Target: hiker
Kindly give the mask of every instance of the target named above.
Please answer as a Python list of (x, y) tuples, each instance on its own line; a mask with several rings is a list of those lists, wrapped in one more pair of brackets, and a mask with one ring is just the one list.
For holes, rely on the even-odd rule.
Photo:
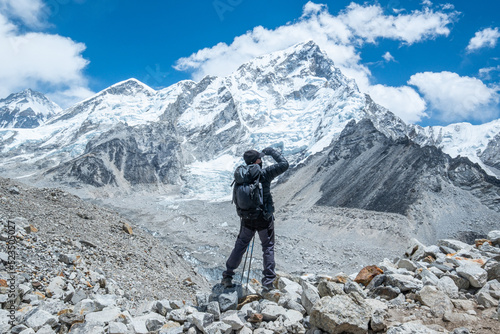
[[(263, 254), (263, 277), (262, 281), (263, 289), (268, 290), (273, 290), (273, 282), (276, 276), (275, 270), (274, 249), (275, 238), (274, 227), (274, 205), (270, 189), (272, 180), (287, 170), (289, 166), (288, 162), (278, 151), (271, 147), (267, 147), (261, 152), (253, 150), (246, 151), (243, 156), (245, 162), (247, 166), (239, 166), (247, 169), (252, 175), (252, 179), (258, 179), (257, 183), (261, 183), (262, 205), (256, 209), (250, 210), (244, 210), (239, 207), (237, 201), (235, 201), (237, 212), (240, 217), (240, 231), (232, 251), (226, 263), (226, 271), (223, 272), (223, 278), (221, 282), (225, 287), (233, 287), (232, 280), (236, 269), (240, 264), (244, 254), (256, 231), (261, 241)], [(277, 163), (262, 169), (262, 157), (270, 155)]]

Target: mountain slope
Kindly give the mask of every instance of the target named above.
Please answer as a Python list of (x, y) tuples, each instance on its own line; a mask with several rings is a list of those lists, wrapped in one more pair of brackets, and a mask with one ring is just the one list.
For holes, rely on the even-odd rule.
[(0, 128), (34, 128), (44, 123), (46, 120), (62, 111), (62, 110), (58, 105), (51, 101), (44, 95), (38, 92), (33, 91), (30, 89), (23, 90), (25, 91), (9, 95), (6, 99), (0, 99)]
[(336, 142), (323, 152), (313, 156), (290, 172), (289, 177), (275, 190), (279, 192), (280, 204), (286, 206), (292, 204), (295, 210), (308, 210), (315, 206), (355, 208), (402, 214), (419, 223), (414, 226), (414, 234), (423, 240), (430, 241), (451, 231), (462, 233), (472, 230), (485, 233), (496, 225), (500, 218), (500, 180), (488, 175), (477, 165), (464, 158), (452, 158), (433, 146), (421, 147), (407, 138), (396, 139), (388, 138), (374, 127), (370, 120), (366, 119), (357, 123), (353, 121), (346, 127)]

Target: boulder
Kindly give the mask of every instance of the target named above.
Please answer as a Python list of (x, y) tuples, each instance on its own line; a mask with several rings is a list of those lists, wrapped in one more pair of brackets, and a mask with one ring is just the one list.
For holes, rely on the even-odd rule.
[(486, 271), (479, 266), (479, 265), (472, 262), (461, 261), (460, 266), (456, 270), (458, 275), (468, 280), (471, 286), (478, 288), (482, 287), (486, 284), (488, 275)]
[(344, 285), (339, 283), (336, 283), (328, 281), (323, 281), (318, 284), (318, 292), (321, 298), (322, 297), (329, 296), (333, 296), (339, 294), (345, 294), (344, 289)]
[(490, 231), (487, 236), (488, 238), (493, 244), (494, 245), (500, 246), (500, 230), (493, 230), (495, 231)]
[(103, 326), (109, 323), (117, 320), (122, 314), (120, 308), (111, 308), (105, 309), (101, 311), (88, 313), (85, 317), (85, 320), (90, 323), (94, 323), (99, 324)]
[(361, 288), (359, 284), (350, 280), (349, 280), (345, 283), (344, 288), (344, 292), (347, 293), (356, 292), (363, 296), (364, 297), (366, 297), (366, 292)]
[(206, 312), (214, 315), (214, 319), (217, 321), (220, 319), (221, 313), (220, 307), (218, 302), (215, 301), (207, 303)]
[(59, 276), (55, 276), (51, 281), (46, 289), (46, 294), (47, 296), (55, 299), (59, 299), (63, 297), (64, 293), (65, 282), (63, 277)]
[(83, 322), (85, 323), (80, 323), (74, 324), (71, 328), (69, 332), (69, 334), (104, 334), (106, 333), (104, 327), (98, 324)]
[(313, 307), (320, 299), (318, 289), (311, 284), (303, 280), (302, 284), (303, 292), (301, 296), (301, 302), (307, 313), (310, 314)]
[(453, 310), (453, 304), (450, 298), (444, 293), (440, 291), (435, 287), (431, 286), (424, 286), (417, 294), (417, 300), (422, 304), (426, 306), (430, 307), (432, 314), (437, 317), (441, 318), (445, 313)]
[(486, 283), (479, 291), (476, 296), (477, 303), (486, 307), (495, 307), (499, 305), (500, 293), (500, 282), (497, 280), (493, 280)]
[(396, 264), (398, 268), (402, 268), (407, 270), (411, 272), (413, 272), (418, 268), (417, 265), (410, 260), (406, 259), (400, 259), (397, 264)]
[(157, 301), (155, 305), (155, 311), (160, 314), (164, 316), (166, 316), (168, 312), (170, 312), (172, 309), (170, 305), (170, 301), (168, 300), (159, 300), (161, 301)]
[(239, 318), (238, 314), (235, 310), (234, 312), (226, 312), (222, 318), (221, 317), (221, 321), (229, 325), (234, 330), (238, 330), (244, 327), (244, 325), (243, 321)]
[(375, 276), (383, 274), (383, 270), (376, 266), (369, 266), (365, 267), (359, 272), (354, 280), (357, 283), (363, 284), (365, 287), (372, 281)]
[(440, 239), (442, 240), (438, 240), (437, 245), (440, 246), (449, 248), (455, 251), (455, 252), (459, 251), (463, 249), (467, 249), (471, 248), (471, 246), (463, 242), (457, 240), (449, 239)]
[(465, 290), (469, 289), (470, 285), (470, 283), (468, 279), (452, 274), (448, 273), (444, 275), (448, 277), (449, 277), (453, 280), (455, 284), (459, 289), (460, 290)]
[(219, 296), (218, 300), (221, 312), (224, 312), (230, 310), (236, 310), (238, 305), (238, 295), (236, 291), (229, 293), (224, 293)]
[(404, 254), (405, 257), (411, 260), (413, 260), (417, 261), (424, 257), (425, 257), (425, 249), (426, 247), (416, 239), (412, 239), (410, 242), (410, 245)]
[(127, 333), (127, 326), (124, 324), (120, 322), (110, 322), (108, 328), (108, 333), (111, 334), (123, 334)]
[(25, 317), (25, 322), (24, 320), (25, 325), (34, 330), (37, 331), (44, 326), (48, 325), (52, 327), (56, 326), (58, 322), (58, 318), (50, 313), (39, 308), (36, 308), (29, 312)]
[(451, 298), (458, 298), (459, 294), (459, 290), (453, 279), (447, 276), (444, 276), (438, 281), (437, 286), (438, 290), (439, 290), (445, 293)]
[(213, 314), (201, 312), (195, 312), (188, 317), (188, 321), (189, 321), (195, 325), (198, 329), (204, 333), (206, 332), (206, 328), (214, 322), (214, 318)]
[(487, 279), (488, 281), (495, 280), (495, 279), (500, 280), (500, 262), (494, 261), (495, 260), (490, 260), (485, 264), (484, 268), (487, 272)]
[(402, 292), (411, 291), (415, 291), (421, 289), (424, 284), (419, 280), (407, 275), (397, 274), (389, 274), (386, 278), (386, 284), (393, 287), (398, 288)]
[(273, 321), (277, 319), (278, 317), (283, 315), (286, 313), (286, 309), (280, 306), (273, 303), (268, 303), (268, 304), (264, 306), (261, 312), (264, 321)]
[(371, 290), (369, 294), (372, 297), (379, 297), (386, 300), (391, 300), (398, 297), (401, 292), (399, 288), (395, 288), (390, 286), (380, 286)]
[(371, 308), (360, 295), (355, 292), (348, 295), (336, 295), (332, 297), (324, 297), (315, 305), (311, 311), (310, 320), (311, 325), (333, 334), (345, 332), (356, 334), (367, 333), (372, 312)]
[(294, 293), (300, 296), (302, 293), (302, 286), (298, 283), (284, 277), (280, 277), (278, 281), (278, 289), (283, 292), (288, 293)]
[(207, 334), (231, 334), (232, 330), (231, 326), (223, 322), (219, 321), (220, 322), (215, 322), (206, 327), (204, 333)]

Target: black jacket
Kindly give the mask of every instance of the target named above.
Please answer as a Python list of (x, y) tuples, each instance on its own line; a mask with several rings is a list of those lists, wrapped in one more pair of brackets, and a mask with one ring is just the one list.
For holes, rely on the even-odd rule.
[(276, 150), (272, 148), (267, 148), (262, 151), (268, 156), (271, 156), (276, 162), (276, 163), (261, 170), (261, 174), (260, 181), (262, 185), (263, 191), (264, 214), (264, 218), (269, 219), (271, 218), (275, 210), (274, 208), (274, 204), (271, 192), (271, 181), (283, 173), (287, 170), (289, 166), (288, 161), (284, 158), (282, 154)]

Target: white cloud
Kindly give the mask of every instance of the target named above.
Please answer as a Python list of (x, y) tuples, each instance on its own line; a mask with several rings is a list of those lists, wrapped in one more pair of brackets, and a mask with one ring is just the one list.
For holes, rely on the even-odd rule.
[[(55, 102), (65, 107), (88, 96), (93, 93), (88, 89), (88, 83), (83, 73), (88, 61), (81, 56), (85, 49), (85, 45), (59, 35), (37, 32), (20, 32), (19, 28), (5, 16), (0, 13), (0, 97), (5, 97), (11, 93), (30, 88), (43, 92), (55, 98)], [(30, 1), (20, 1), (18, 9), (25, 8), (40, 8), (35, 6), (37, 1), (30, 2), (33, 6), (29, 7)], [(36, 9), (32, 10), (30, 15), (23, 18), (36, 25)], [(8, 1), (0, 0), (4, 6)]]
[(395, 58), (389, 53), (391, 52), (386, 52), (383, 56), (382, 54), (382, 58), (387, 62), (395, 61)]
[[(361, 91), (369, 92), (371, 73), (367, 66), (361, 63), (360, 48), (367, 43), (373, 43), (382, 38), (397, 40), (407, 44), (411, 44), (440, 36), (447, 36), (450, 32), (448, 25), (455, 19), (456, 12), (435, 12), (427, 8), (421, 11), (415, 11), (406, 14), (386, 15), (380, 5), (360, 5), (352, 3), (337, 15), (331, 15), (326, 5), (309, 2), (303, 7), (303, 14), (298, 20), (272, 30), (259, 26), (243, 35), (235, 37), (231, 44), (222, 43), (198, 51), (187, 57), (178, 59), (175, 67), (178, 71), (190, 71), (194, 80), (198, 80), (207, 75), (226, 76), (236, 70), (241, 64), (259, 56), (275, 51), (284, 49), (301, 42), (313, 40), (325, 51), (346, 76), (355, 79)], [(418, 100), (411, 88), (398, 87), (392, 90), (402, 96), (406, 95)], [(418, 119), (422, 118), (422, 102), (414, 110), (416, 116), (410, 117), (405, 110), (402, 115), (407, 119)], [(383, 97), (382, 91), (386, 90), (380, 88), (372, 90)], [(404, 110), (391, 103), (391, 110)], [(401, 99), (402, 106), (406, 107), (405, 100)], [(373, 96), (376, 103), (378, 97)]]
[(492, 80), (494, 76), (498, 77), (500, 73), (500, 65), (498, 65), (495, 67), (481, 68), (479, 71), (479, 77), (483, 79), (484, 80)]
[(0, 0), (0, 12), (3, 13), (9, 17), (20, 20), (28, 26), (33, 27), (39, 27), (44, 25), (42, 19), (44, 15), (44, 11), (45, 7), (42, 0)]
[(407, 86), (397, 87), (391, 87), (379, 84), (369, 87), (368, 93), (372, 97), (374, 101), (390, 110), (404, 121), (408, 123), (416, 123), (429, 116), (425, 113), (426, 107), (426, 103), (418, 93), (412, 88)]
[(467, 119), (485, 121), (498, 116), (498, 111), (499, 95), (497, 90), (486, 85), (480, 80), (476, 78), (466, 76), (462, 77), (455, 73), (445, 71), (440, 73), (429, 72), (418, 73), (412, 76), (408, 82), (408, 84), (416, 86), (430, 104), (432, 108), (439, 113), (439, 118), (444, 121), (451, 122)]
[(497, 41), (500, 37), (500, 33), (498, 28), (487, 28), (480, 31), (476, 32), (474, 37), (470, 41), (467, 47), (468, 52), (472, 52), (485, 47), (493, 48), (497, 45)]

